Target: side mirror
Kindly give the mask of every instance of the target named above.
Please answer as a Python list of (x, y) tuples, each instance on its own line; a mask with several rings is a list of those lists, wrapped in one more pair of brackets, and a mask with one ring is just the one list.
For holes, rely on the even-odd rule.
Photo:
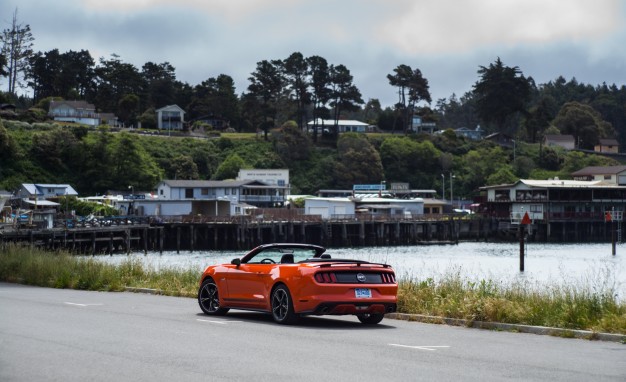
[(236, 265), (238, 267), (240, 266), (241, 262), (242, 261), (238, 258), (236, 258), (231, 261), (231, 264)]

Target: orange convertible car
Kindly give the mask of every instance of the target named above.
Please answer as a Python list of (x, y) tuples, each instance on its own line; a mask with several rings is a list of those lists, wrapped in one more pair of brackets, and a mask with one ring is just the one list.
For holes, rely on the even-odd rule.
[(222, 315), (228, 313), (229, 308), (260, 311), (271, 313), (275, 321), (282, 324), (294, 323), (300, 315), (355, 315), (363, 324), (378, 324), (383, 318), (385, 313), (396, 312), (397, 294), (397, 284), (394, 271), (389, 265), (372, 263), (365, 261), (334, 258), (325, 253), (325, 248), (316, 245), (280, 243), (257, 246), (241, 258), (236, 258), (228, 264), (210, 266), (203, 272), (198, 293), (198, 301), (203, 313), (210, 315)]

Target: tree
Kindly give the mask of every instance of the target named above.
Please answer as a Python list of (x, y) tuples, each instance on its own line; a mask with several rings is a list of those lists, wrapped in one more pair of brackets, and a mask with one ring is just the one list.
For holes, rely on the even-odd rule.
[(550, 97), (542, 97), (538, 104), (530, 108), (527, 116), (525, 122), (528, 138), (531, 143), (535, 143), (539, 140), (542, 140), (543, 133), (550, 125), (550, 123), (554, 117), (554, 107), (555, 109), (554, 100)]
[(337, 144), (338, 157), (334, 170), (334, 183), (339, 188), (351, 188), (353, 184), (376, 183), (384, 179), (383, 170), (380, 155), (371, 144), (365, 135), (357, 133), (345, 133), (338, 139)]
[(308, 75), (309, 70), (307, 61), (300, 52), (293, 52), (288, 58), (284, 60), (282, 64), (285, 81), (285, 84), (290, 95), (296, 104), (296, 121), (299, 128), (302, 129), (305, 123), (305, 108), (310, 102), (311, 96), (308, 90), (309, 86)]
[[(12, 157), (17, 151), (17, 146), (12, 138), (7, 131), (3, 124), (0, 118), (0, 159), (8, 159)], [(1, 172), (0, 176), (2, 176)]]
[(245, 167), (246, 165), (245, 161), (237, 154), (233, 153), (226, 158), (218, 167), (215, 174), (214, 173), (213, 179), (218, 180), (231, 179), (235, 179), (241, 169)]
[(131, 64), (122, 62), (117, 55), (113, 54), (111, 59), (107, 60), (103, 58), (100, 59), (100, 65), (95, 68), (96, 80), (96, 93), (94, 96), (94, 102), (99, 110), (118, 114), (119, 101), (127, 94), (135, 94), (136, 90), (142, 88), (143, 82), (143, 78), (135, 66)]
[(180, 155), (172, 159), (170, 171), (174, 173), (174, 179), (195, 180), (199, 179), (198, 167), (191, 156), (185, 155)]
[(153, 158), (147, 154), (142, 146), (138, 143), (137, 138), (127, 133), (120, 133), (117, 138), (117, 141), (113, 143), (112, 156), (112, 175), (116, 182), (115, 186), (124, 189), (131, 185), (137, 189), (143, 189), (147, 190), (152, 189), (161, 178), (161, 172)]
[(234, 80), (229, 76), (221, 73), (218, 77), (209, 79), (194, 87), (193, 92), (192, 100), (188, 107), (189, 118), (193, 119), (201, 117), (211, 116), (223, 118), (227, 120), (229, 124), (232, 123), (238, 125), (241, 118), (239, 100), (235, 92)]
[(392, 136), (384, 140), (380, 148), (380, 153), (381, 159), (385, 172), (385, 176), (388, 181), (400, 181), (410, 183), (411, 187), (426, 188), (432, 188), (432, 184), (438, 179), (439, 159), (442, 154), (430, 141), (418, 142), (408, 137)]
[(573, 135), (577, 144), (577, 147), (591, 150), (598, 143), (600, 138), (608, 138), (614, 136), (614, 130), (610, 123), (604, 121), (598, 112), (588, 105), (576, 102), (568, 102), (562, 106), (552, 123), (560, 130), (561, 134), (569, 134)]
[(312, 147), (311, 142), (307, 134), (300, 129), (295, 122), (291, 121), (285, 123), (278, 132), (272, 134), (272, 140), (274, 148), (285, 164), (289, 164), (295, 161), (308, 160)]
[(364, 109), (364, 117), (367, 122), (374, 125), (377, 123), (379, 117), (382, 113), (382, 109), (379, 99), (369, 99), (367, 103), (365, 104)]
[[(330, 83), (331, 81), (328, 63), (322, 56), (312, 56), (306, 59), (309, 67), (310, 84), (312, 89), (311, 94), (311, 99), (313, 111), (313, 120), (316, 121), (320, 118), (328, 118), (328, 111), (325, 105), (329, 102), (331, 95)], [(314, 129), (313, 134), (314, 141), (317, 141), (318, 126), (315, 122), (313, 128)]]
[(357, 87), (352, 83), (353, 77), (348, 69), (343, 65), (332, 65), (330, 69), (330, 84), (332, 90), (330, 94), (330, 104), (334, 109), (333, 118), (335, 122), (333, 133), (335, 137), (338, 135), (338, 123), (342, 111), (354, 111), (359, 109), (359, 105), (363, 104), (364, 102), (361, 97), (361, 94)]
[(32, 48), (34, 39), (29, 25), (24, 25), (18, 22), (17, 15), (17, 7), (13, 14), (11, 25), (10, 29), (5, 29), (0, 37), (0, 41), (2, 44), (1, 53), (7, 59), (4, 68), (5, 72), (8, 73), (8, 93), (15, 95), (16, 88), (23, 85), (22, 80), (28, 70), (30, 57), (34, 54)]
[(126, 124), (131, 125), (135, 123), (138, 118), (139, 106), (139, 97), (134, 94), (127, 94), (119, 101), (118, 110), (118, 118)]
[(274, 127), (276, 119), (277, 107), (277, 103), (283, 89), (284, 79), (282, 73), (282, 61), (278, 60), (269, 61), (264, 60), (257, 63), (256, 71), (252, 73), (249, 78), (250, 84), (248, 87), (248, 101), (259, 105), (258, 109), (259, 115), (256, 119), (259, 127), (264, 131), (264, 138), (268, 141), (268, 133), (270, 128)]
[(7, 59), (5, 55), (3, 54), (1, 50), (0, 51), (0, 77), (4, 77), (8, 75), (8, 71), (6, 69), (7, 63)]
[(414, 113), (415, 105), (422, 100), (430, 103), (431, 99), (428, 82), (422, 75), (421, 71), (418, 69), (413, 70), (409, 65), (400, 65), (394, 69), (395, 74), (387, 74), (390, 85), (398, 87), (398, 92), (399, 100), (396, 107), (403, 116), (403, 132), (407, 132), (411, 123), (411, 114)]
[(476, 104), (475, 97), (472, 92), (468, 92), (459, 98), (453, 93), (449, 99), (442, 99), (438, 100), (435, 109), (438, 122), (438, 127), (441, 129), (446, 129), (450, 128), (455, 129), (463, 127), (472, 128), (477, 128), (481, 122), (476, 114)]
[(27, 74), (28, 84), (34, 91), (34, 100), (37, 101), (49, 97), (54, 97), (59, 96), (65, 99), (72, 99), (83, 98), (93, 92), (94, 70), (94, 61), (91, 57), (88, 51), (83, 50), (79, 52), (70, 51), (62, 54), (59, 53), (58, 49), (54, 49), (45, 53), (38, 52), (31, 57), (29, 66), (30, 68)]
[(160, 108), (175, 103), (175, 95), (176, 91), (175, 86), (176, 81), (175, 68), (168, 62), (158, 64), (151, 62), (147, 62), (142, 67), (141, 76), (143, 79), (143, 98), (145, 102), (142, 108), (151, 107)]
[(508, 67), (503, 64), (499, 57), (494, 64), (490, 64), (489, 67), (480, 66), (478, 73), (480, 76), (480, 80), (474, 84), (473, 89), (474, 96), (476, 97), (476, 110), (479, 117), (487, 124), (494, 124), (497, 130), (501, 132), (505, 132), (505, 124), (508, 118), (517, 113), (525, 112), (527, 104), (530, 98), (531, 86), (531, 82), (523, 76), (521, 70), (517, 67)]

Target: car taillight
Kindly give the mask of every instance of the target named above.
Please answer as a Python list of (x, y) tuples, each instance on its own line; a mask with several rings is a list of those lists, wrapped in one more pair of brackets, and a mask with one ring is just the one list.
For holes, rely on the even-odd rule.
[(394, 274), (388, 273), (381, 273), (382, 283), (395, 283), (395, 279)]
[(336, 283), (337, 279), (334, 273), (332, 272), (320, 272), (315, 275), (315, 278), (317, 282), (322, 283)]

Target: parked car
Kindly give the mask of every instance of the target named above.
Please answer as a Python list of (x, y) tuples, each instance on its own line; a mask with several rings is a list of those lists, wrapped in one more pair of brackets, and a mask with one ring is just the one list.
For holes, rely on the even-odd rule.
[(282, 324), (294, 323), (301, 315), (355, 315), (363, 324), (377, 324), (384, 318), (384, 314), (397, 311), (397, 284), (394, 271), (390, 265), (350, 259), (332, 258), (323, 247), (309, 244), (281, 243), (261, 245), (253, 249), (242, 257), (233, 259), (230, 264), (208, 266), (202, 275), (198, 292), (198, 300), (201, 310), (207, 315), (224, 315), (231, 309), (238, 309), (270, 312), (276, 322)]

